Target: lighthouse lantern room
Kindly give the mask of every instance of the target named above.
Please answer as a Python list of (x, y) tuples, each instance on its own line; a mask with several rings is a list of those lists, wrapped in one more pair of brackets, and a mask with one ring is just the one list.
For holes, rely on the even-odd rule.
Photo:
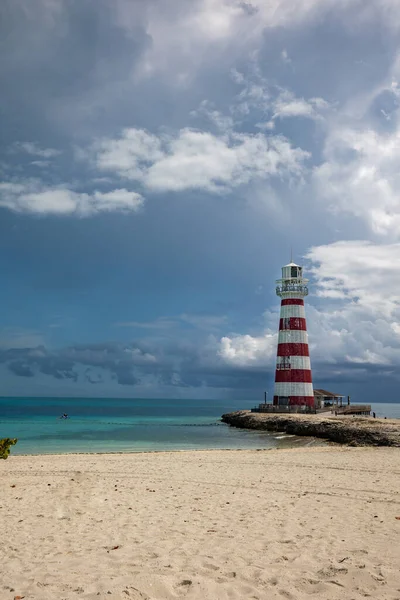
[(308, 295), (307, 279), (303, 278), (303, 267), (292, 262), (282, 267), (282, 278), (276, 281), (276, 293), (281, 299), (277, 355), (275, 378), (274, 396), (273, 401), (274, 405), (314, 407), (314, 398), (304, 303), (304, 297)]

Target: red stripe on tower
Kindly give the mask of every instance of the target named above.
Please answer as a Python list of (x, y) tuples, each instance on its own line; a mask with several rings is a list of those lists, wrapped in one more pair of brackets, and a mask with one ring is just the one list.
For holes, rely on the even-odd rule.
[(311, 370), (295, 369), (285, 369), (277, 368), (275, 375), (275, 382), (293, 382), (297, 383), (299, 382), (312, 383)]
[(303, 278), (303, 268), (291, 262), (282, 268), (282, 278), (277, 281), (276, 294), (281, 297), (281, 305), (278, 340), (274, 395), (274, 404), (283, 405), (314, 407), (314, 398), (311, 367), (310, 366), (308, 340), (304, 306), (304, 298), (308, 293), (307, 284), (309, 280)]
[[(302, 299), (290, 298), (286, 298), (288, 299), (282, 299), (281, 304), (281, 306), (294, 305), (299, 305), (304, 306), (304, 300)], [(282, 280), (277, 280), (280, 281)]]
[(292, 317), (288, 317), (284, 318), (280, 318), (279, 330), (291, 330), (289, 331), (297, 330), (301, 330), (306, 331), (306, 319), (299, 317), (300, 318)]
[[(298, 396), (294, 397), (289, 397), (289, 404), (301, 406), (306, 406), (310, 408), (314, 408), (314, 396)], [(273, 402), (274, 406), (279, 404), (279, 397), (274, 395)], [(295, 399), (297, 401), (294, 403), (290, 402)]]
[[(301, 343), (278, 343), (277, 351), (277, 356), (282, 357), (298, 356), (302, 356), (309, 357), (309, 349), (308, 344)], [(278, 342), (279, 342), (279, 335), (278, 337)]]

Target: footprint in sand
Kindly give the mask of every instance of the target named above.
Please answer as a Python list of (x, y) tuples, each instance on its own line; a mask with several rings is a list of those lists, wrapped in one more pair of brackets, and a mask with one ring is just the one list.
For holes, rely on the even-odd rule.
[(332, 566), (325, 568), (318, 571), (317, 574), (325, 578), (330, 578), (336, 575), (340, 574), (344, 575), (348, 573), (348, 569), (344, 567), (340, 568), (337, 568), (333, 566)]
[(123, 590), (123, 592), (127, 598), (131, 599), (132, 600), (151, 600), (151, 599), (148, 595), (134, 587), (128, 586), (127, 588)]

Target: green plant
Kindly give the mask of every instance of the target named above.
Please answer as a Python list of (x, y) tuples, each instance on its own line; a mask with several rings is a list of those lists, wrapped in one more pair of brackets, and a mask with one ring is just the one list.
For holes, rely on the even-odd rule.
[(0, 459), (7, 459), (10, 453), (10, 448), (11, 446), (16, 444), (17, 443), (17, 439), (5, 438), (4, 439), (0, 439)]

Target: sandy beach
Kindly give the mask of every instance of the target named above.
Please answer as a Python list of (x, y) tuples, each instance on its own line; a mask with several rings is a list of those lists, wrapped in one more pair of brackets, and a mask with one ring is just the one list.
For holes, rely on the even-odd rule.
[(381, 600), (400, 600), (400, 509), (400, 451), (394, 448), (361, 448), (326, 447), (262, 451), (212, 451), (99, 455), (14, 456), (0, 463), (1, 488), (0, 509), (0, 596), (1, 600), (21, 596), (29, 600), (108, 599), (192, 599), (196, 600), (293, 599), (313, 598), (355, 600), (368, 597)]

